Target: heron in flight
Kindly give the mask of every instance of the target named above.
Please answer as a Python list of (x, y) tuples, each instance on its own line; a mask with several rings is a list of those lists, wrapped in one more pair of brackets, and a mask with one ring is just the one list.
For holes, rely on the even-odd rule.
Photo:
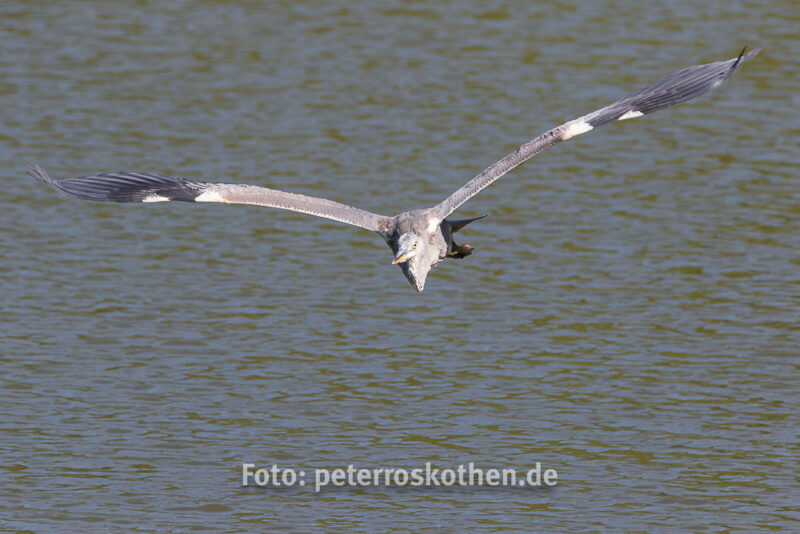
[(40, 166), (28, 166), (28, 174), (71, 196), (84, 200), (118, 202), (164, 202), (168, 201), (209, 202), (256, 205), (294, 211), (331, 219), (373, 231), (382, 236), (394, 254), (393, 264), (397, 265), (417, 292), (422, 292), (429, 270), (443, 258), (462, 258), (472, 253), (473, 246), (455, 243), (454, 234), (465, 226), (481, 217), (459, 220), (446, 219), (459, 207), (492, 183), (537, 154), (557, 144), (610, 122), (636, 118), (695, 98), (719, 86), (740, 66), (758, 53), (759, 47), (745, 54), (745, 48), (735, 59), (688, 67), (664, 77), (654, 83), (607, 106), (550, 129), (490, 166), (435, 206), (407, 211), (394, 216), (381, 215), (329, 200), (251, 185), (207, 182), (143, 172), (119, 172), (68, 178), (51, 178)]

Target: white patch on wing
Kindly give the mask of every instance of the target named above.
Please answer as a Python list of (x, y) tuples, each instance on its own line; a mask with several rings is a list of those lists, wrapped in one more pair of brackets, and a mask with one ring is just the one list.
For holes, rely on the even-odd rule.
[(564, 125), (564, 132), (562, 140), (565, 141), (573, 137), (587, 132), (592, 130), (594, 126), (592, 126), (582, 118), (580, 118), (569, 122)]
[(141, 201), (145, 203), (154, 202), (162, 202), (169, 201), (169, 198), (156, 194), (150, 194)]
[(427, 227), (428, 233), (434, 233), (438, 228), (441, 222), (442, 221), (437, 218), (432, 218), (429, 222), (428, 229)]
[(632, 110), (627, 112), (617, 119), (618, 120), (626, 120), (636, 118), (644, 115), (643, 114), (643, 113), (639, 111), (635, 110)]
[(209, 190), (204, 192), (198, 196), (193, 200), (196, 202), (227, 202), (223, 198), (218, 192), (213, 190)]

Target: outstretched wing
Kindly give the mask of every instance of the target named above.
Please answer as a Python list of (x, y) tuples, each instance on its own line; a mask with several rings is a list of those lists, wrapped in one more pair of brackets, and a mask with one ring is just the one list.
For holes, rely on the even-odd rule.
[(719, 86), (741, 65), (759, 53), (759, 47), (744, 55), (745, 49), (734, 59), (689, 67), (676, 72), (665, 77), (637, 92), (625, 97), (610, 105), (573, 120), (547, 131), (489, 167), (432, 209), (441, 218), (446, 217), (469, 199), (513, 169), (539, 153), (561, 142), (592, 130), (609, 122), (636, 118), (695, 98)]
[(153, 202), (176, 201), (212, 202), (255, 205), (277, 208), (304, 213), (343, 222), (373, 231), (383, 231), (389, 222), (390, 218), (329, 200), (249, 185), (203, 182), (148, 173), (125, 172), (101, 174), (70, 178), (51, 178), (40, 166), (28, 166), (28, 173), (33, 177), (46, 183), (67, 194), (84, 200), (116, 202)]

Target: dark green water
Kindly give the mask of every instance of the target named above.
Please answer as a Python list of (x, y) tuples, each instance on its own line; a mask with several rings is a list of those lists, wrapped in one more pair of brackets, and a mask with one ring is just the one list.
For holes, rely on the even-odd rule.
[[(0, 156), (2, 160), (0, 398), (0, 528), (11, 531), (354, 531), (797, 531), (800, 302), (800, 207), (797, 90), (800, 12), (795, 2), (601, 2), (570, 5), (365, 2), (323, 8), (307, 2), (256, 2), (24, 3), (0, 4)], [(24, 163), (39, 163), (57, 176), (133, 169), (256, 184), (327, 197), (386, 214), (436, 203), (497, 158), (549, 127), (583, 114), (684, 66), (733, 57), (744, 44), (766, 49), (712, 96), (644, 119), (613, 124), (542, 154), (462, 207), (457, 216), (492, 215), (465, 230), (475, 255), (435, 267), (421, 295), (408, 286), (380, 238), (362, 230), (279, 210), (192, 204), (106, 205), (67, 200), (24, 176)], [(302, 468), (456, 466), (460, 464), (526, 469), (538, 462), (559, 472), (554, 489), (436, 488), (242, 489), (241, 462)]]

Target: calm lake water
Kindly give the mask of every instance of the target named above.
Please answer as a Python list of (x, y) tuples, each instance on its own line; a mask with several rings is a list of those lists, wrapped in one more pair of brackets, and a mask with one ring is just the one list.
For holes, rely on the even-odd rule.
[[(0, 4), (0, 153), (2, 168), (0, 395), (0, 529), (11, 531), (199, 531), (361, 532), (572, 531), (798, 531), (800, 207), (797, 92), (800, 12), (795, 1), (740, 2), (604, 2), (555, 6), (529, 2), (412, 4), (398, 1), (350, 2), (324, 8), (309, 2), (45, 2)], [(534, 136), (688, 65), (731, 58), (746, 44), (765, 50), (712, 96), (641, 120), (613, 124), (542, 154), (462, 207), (457, 216), (491, 215), (462, 234), (477, 252), (463, 261), (445, 261), (433, 270), (421, 295), (407, 284), (378, 235), (313, 217), (252, 207), (179, 204), (129, 205), (84, 203), (66, 198), (24, 176), (25, 163), (38, 163), (57, 176), (132, 169), (261, 185), (322, 196), (386, 214), (437, 203), (493, 161)], [(348, 467), (451, 468), (472, 462), (481, 468), (555, 468), (559, 484), (550, 488), (328, 488), (242, 488), (241, 463), (304, 469)]]

